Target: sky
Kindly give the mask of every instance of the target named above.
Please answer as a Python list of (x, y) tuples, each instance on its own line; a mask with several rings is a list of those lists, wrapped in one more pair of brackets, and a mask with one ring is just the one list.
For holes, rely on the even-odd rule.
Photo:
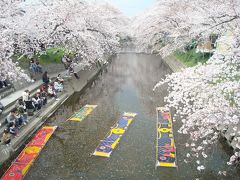
[(131, 17), (137, 15), (142, 12), (146, 9), (152, 6), (156, 0), (108, 0), (108, 2), (109, 2), (115, 6), (119, 9), (126, 15)]
[[(137, 15), (141, 13), (148, 8), (154, 5), (154, 3), (158, 0), (105, 0), (116, 7), (126, 15), (130, 17), (136, 16)], [(35, 0), (26, 0), (29, 2), (33, 2), (37, 0)], [(92, 0), (95, 1), (103, 2), (103, 0)]]

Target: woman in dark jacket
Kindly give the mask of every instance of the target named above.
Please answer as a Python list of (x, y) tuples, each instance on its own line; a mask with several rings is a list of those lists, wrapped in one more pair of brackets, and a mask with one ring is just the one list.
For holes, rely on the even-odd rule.
[(42, 77), (43, 82), (44, 82), (47, 86), (49, 82), (49, 79), (47, 71), (45, 71)]

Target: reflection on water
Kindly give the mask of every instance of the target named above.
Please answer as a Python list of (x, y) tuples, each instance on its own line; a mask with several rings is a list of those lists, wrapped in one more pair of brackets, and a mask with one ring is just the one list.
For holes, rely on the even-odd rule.
[[(162, 62), (158, 57), (146, 55), (125, 54), (117, 57), (108, 68), (106, 72), (83, 94), (75, 94), (57, 111), (53, 117), (49, 119), (48, 124), (53, 125), (58, 125), (59, 127), (44, 149), (25, 179), (185, 179), (193, 179), (197, 178), (204, 179), (222, 179), (216, 173), (223, 168), (228, 168), (224, 163), (229, 156), (223, 148), (221, 144), (217, 144), (212, 151), (212, 156), (204, 163), (208, 168), (205, 172), (200, 174), (197, 172), (195, 162), (185, 164), (183, 161), (186, 155), (186, 150), (183, 145), (186, 138), (176, 133), (176, 129), (181, 125), (175, 122), (174, 127), (179, 169), (161, 168), (155, 169), (156, 114), (155, 109), (158, 106), (164, 106), (163, 99), (167, 92), (167, 87), (162, 87), (156, 94), (152, 90), (154, 85), (170, 71)], [(136, 112), (138, 114), (110, 158), (102, 158), (91, 156), (99, 142), (102, 140), (111, 127), (118, 119), (124, 111)], [(76, 111), (80, 109), (84, 104), (95, 104), (99, 106), (82, 122), (76, 122), (64, 121)], [(227, 179), (236, 179), (238, 176), (236, 169), (232, 169)]]

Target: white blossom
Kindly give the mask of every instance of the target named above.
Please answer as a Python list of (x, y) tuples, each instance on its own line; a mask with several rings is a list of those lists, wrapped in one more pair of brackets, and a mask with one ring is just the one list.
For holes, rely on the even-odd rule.
[(197, 167), (197, 170), (200, 171), (204, 170), (206, 168), (202, 165), (201, 165)]
[(0, 67), (1, 77), (13, 79), (27, 78), (24, 72), (22, 72), (12, 60), (13, 55), (19, 54), (30, 57), (37, 53), (43, 53), (47, 48), (54, 47), (60, 47), (77, 54), (82, 57), (84, 65), (90, 65), (98, 61), (104, 61), (105, 56), (106, 54), (110, 55), (119, 51), (120, 47), (120, 38), (124, 33), (124, 28), (128, 21), (118, 10), (107, 4), (103, 4), (93, 3), (82, 0), (77, 1), (73, 0), (45, 0), (23, 1), (15, 0), (11, 1), (7, 0), (0, 1), (0, 32)]
[[(209, 146), (217, 142), (221, 129), (218, 127), (223, 127), (224, 129), (233, 128), (232, 136), (237, 135), (238, 130), (235, 127), (239, 126), (240, 112), (240, 85), (239, 81), (240, 73), (240, 1), (229, 1), (225, 0), (221, 1), (215, 0), (211, 1), (203, 0), (191, 1), (193, 0), (160, 0), (154, 7), (135, 19), (133, 26), (133, 34), (136, 39), (136, 46), (139, 51), (159, 53), (163, 56), (168, 55), (178, 49), (183, 49), (184, 46), (193, 39), (199, 40), (209, 37), (210, 34), (218, 34), (217, 47), (212, 57), (204, 64), (199, 64), (193, 67), (184, 69), (180, 72), (169, 74), (154, 87), (154, 91), (157, 92), (157, 88), (163, 85), (168, 85), (169, 94), (164, 99), (168, 107), (176, 109), (176, 116), (182, 125), (178, 132), (184, 134), (188, 134), (190, 138), (188, 142), (194, 157), (200, 156), (196, 151), (200, 152), (203, 158), (207, 157), (207, 151), (201, 152)], [(203, 149), (193, 148), (195, 145)], [(203, 167), (199, 166), (200, 171)], [(140, 27), (144, 24), (143, 28)]]

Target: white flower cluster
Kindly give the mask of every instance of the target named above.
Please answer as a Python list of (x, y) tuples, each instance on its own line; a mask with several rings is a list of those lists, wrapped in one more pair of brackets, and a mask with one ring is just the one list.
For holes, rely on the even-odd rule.
[[(87, 65), (103, 60), (106, 54), (114, 54), (119, 50), (120, 46), (119, 40), (124, 31), (124, 27), (128, 23), (128, 19), (123, 16), (119, 11), (107, 4), (99, 4), (82, 0), (77, 1), (73, 0), (46, 0), (24, 1), (15, 0), (11, 1), (7, 0), (0, 1), (0, 15), (0, 62), (8, 65), (0, 66), (0, 71), (3, 72), (3, 77), (9, 76), (13, 79), (17, 77), (26, 77), (21, 70), (17, 69), (11, 59), (12, 55), (20, 54), (23, 55), (31, 56), (36, 53), (40, 53), (50, 47), (60, 47), (79, 54)], [(6, 71), (10, 72), (8, 74), (4, 73)], [(10, 73), (16, 74), (15, 75), (9, 74)]]
[(136, 39), (136, 46), (139, 52), (151, 52), (160, 53), (164, 56), (167, 56), (177, 49), (184, 47), (187, 42), (192, 38), (203, 38), (212, 33), (218, 34), (230, 30), (239, 28), (240, 14), (240, 1), (236, 0), (232, 1), (226, 0), (186, 0), (158, 0), (155, 6), (149, 9), (141, 15), (135, 18), (131, 29), (132, 34)]
[[(169, 108), (175, 108), (182, 121), (183, 124), (178, 133), (188, 134), (193, 142), (190, 144), (186, 143), (186, 147), (190, 147), (195, 156), (198, 157), (200, 151), (203, 158), (207, 158), (207, 154), (203, 151), (207, 146), (214, 143), (218, 138), (220, 133), (219, 128), (221, 126), (229, 127), (233, 126), (232, 128), (234, 135), (240, 136), (240, 130), (236, 127), (239, 126), (240, 114), (239, 108), (240, 106), (240, 85), (239, 81), (240, 73), (239, 69), (240, 67), (240, 60), (237, 56), (226, 57), (220, 60), (218, 55), (216, 54), (204, 65), (199, 65), (195, 67), (189, 68), (181, 72), (171, 74), (167, 76), (165, 80), (160, 81), (156, 86), (155, 89), (159, 86), (166, 83), (169, 85), (169, 94), (165, 99)], [(196, 142), (201, 145), (197, 147), (197, 148), (196, 149)]]
[(228, 165), (232, 165), (238, 163), (240, 163), (240, 152), (235, 152), (234, 155), (231, 156), (229, 162), (227, 162)]

